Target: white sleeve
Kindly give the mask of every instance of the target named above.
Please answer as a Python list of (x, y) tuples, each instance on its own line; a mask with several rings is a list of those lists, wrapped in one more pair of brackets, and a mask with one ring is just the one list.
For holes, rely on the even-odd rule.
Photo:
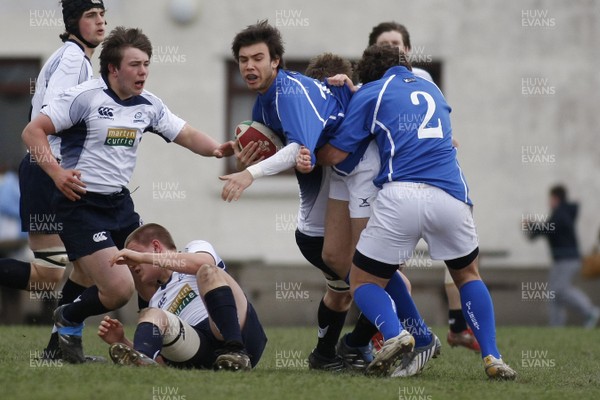
[(247, 167), (247, 171), (250, 172), (254, 179), (257, 179), (264, 176), (274, 175), (293, 167), (296, 165), (296, 158), (301, 147), (300, 143), (292, 142), (279, 151), (274, 155), (256, 164)]
[(56, 132), (61, 132), (73, 126), (83, 119), (88, 109), (88, 102), (84, 100), (90, 95), (82, 95), (81, 91), (76, 87), (68, 89), (64, 92), (60, 93), (57, 97), (51, 99), (47, 106), (41, 109), (40, 113), (49, 117), (54, 125)]
[(216, 253), (215, 249), (213, 247), (209, 242), (201, 240), (195, 240), (188, 243), (185, 248), (184, 252), (189, 253), (206, 253), (210, 254), (213, 258), (215, 264), (219, 264), (220, 259)]
[(157, 107), (158, 107), (157, 120), (152, 125), (152, 131), (158, 134), (169, 141), (173, 141), (178, 135), (183, 128), (186, 122), (171, 112), (167, 106), (159, 100)]

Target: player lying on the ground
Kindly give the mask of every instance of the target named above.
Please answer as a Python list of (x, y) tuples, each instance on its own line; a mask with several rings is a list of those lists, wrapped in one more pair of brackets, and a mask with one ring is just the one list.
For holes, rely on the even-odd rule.
[[(502, 360), (496, 345), (494, 312), (491, 297), (478, 272), (478, 243), (466, 181), (456, 159), (456, 151), (452, 145), (452, 134), (449, 115), (450, 109), (438, 88), (424, 79), (416, 79), (404, 54), (395, 47), (370, 46), (364, 53), (358, 68), (360, 77), (364, 85), (352, 98), (343, 121), (334, 138), (320, 150), (321, 162), (335, 165), (347, 158), (366, 138), (373, 136), (377, 143), (381, 162), (381, 169), (374, 183), (381, 188), (377, 196), (373, 213), (357, 244), (350, 276), (350, 284), (354, 300), (363, 313), (379, 328), (385, 340), (384, 345), (367, 370), (375, 374), (387, 374), (390, 366), (405, 352), (413, 350), (413, 339), (398, 320), (392, 301), (384, 289), (396, 272), (398, 265), (406, 261), (421, 238), (428, 244), (432, 259), (444, 260), (460, 292), (464, 314), (469, 315), (469, 322), (481, 347), (485, 371), (490, 378), (515, 379), (516, 373)], [(417, 127), (404, 128), (397, 121), (407, 115), (416, 115), (421, 124)]]
[(160, 363), (187, 368), (208, 368), (234, 370), (247, 370), (257, 365), (266, 344), (267, 339), (253, 306), (248, 301), (238, 283), (226, 272), (224, 263), (209, 243), (201, 240), (189, 242), (183, 253), (179, 253), (169, 232), (159, 224), (146, 224), (135, 230), (128, 238), (124, 249), (115, 254), (112, 262), (119, 265), (128, 265), (135, 276), (136, 288), (149, 303), (149, 307), (141, 310), (133, 342), (125, 337), (122, 324), (118, 320), (105, 316), (99, 327), (98, 335), (111, 346), (109, 352), (114, 363), (130, 365), (149, 365)]
[[(95, 283), (81, 294), (78, 301), (63, 305), (55, 310), (54, 317), (58, 330), (63, 359), (72, 363), (85, 362), (81, 340), (84, 320), (89, 316), (102, 314), (120, 307), (127, 303), (134, 291), (134, 284), (130, 271), (124, 266), (107, 267), (127, 236), (140, 225), (140, 217), (136, 212), (127, 186), (136, 164), (137, 152), (142, 136), (147, 132), (155, 133), (202, 156), (217, 157), (233, 155), (232, 142), (222, 144), (191, 126), (171, 112), (159, 98), (144, 89), (148, 77), (152, 46), (150, 40), (140, 30), (116, 27), (104, 42), (100, 56), (101, 78), (89, 81), (70, 89), (51, 101), (23, 131), (23, 139), (38, 164), (53, 180), (58, 190), (53, 198), (58, 221), (63, 225), (59, 233), (71, 261), (76, 262)], [(47, 136), (61, 131), (62, 160), (60, 165), (52, 154)]]

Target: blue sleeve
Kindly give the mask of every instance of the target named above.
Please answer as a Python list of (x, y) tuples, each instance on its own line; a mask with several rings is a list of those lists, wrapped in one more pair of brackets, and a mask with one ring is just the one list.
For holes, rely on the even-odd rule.
[(332, 93), (335, 98), (339, 101), (344, 110), (346, 110), (351, 99), (353, 95), (353, 93), (347, 85), (341, 86), (343, 87), (330, 85), (325, 82), (325, 83)]
[(255, 121), (264, 124), (264, 119), (262, 113), (262, 108), (259, 101), (257, 99), (253, 107), (252, 114), (252, 121)]
[(323, 130), (326, 122), (321, 115), (319, 115), (318, 109), (320, 99), (312, 100), (302, 88), (298, 90), (288, 90), (288, 93), (280, 94), (277, 99), (277, 110), (282, 126), (288, 144), (294, 142), (304, 146), (314, 152), (316, 145)]
[(367, 96), (362, 96), (360, 90), (351, 100), (346, 111), (344, 119), (338, 129), (336, 135), (328, 142), (333, 146), (338, 149), (345, 152), (352, 153), (359, 147), (361, 143), (371, 135), (371, 127), (373, 112), (372, 100)]

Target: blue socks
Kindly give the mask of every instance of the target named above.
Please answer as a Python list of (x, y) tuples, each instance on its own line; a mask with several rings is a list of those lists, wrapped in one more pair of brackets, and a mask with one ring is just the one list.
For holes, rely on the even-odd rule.
[(395, 273), (388, 283), (385, 290), (374, 284), (366, 284), (360, 287), (355, 291), (354, 300), (365, 316), (374, 324), (378, 326), (385, 340), (398, 335), (402, 329), (406, 329), (415, 339), (415, 347), (422, 347), (430, 344), (433, 338), (429, 329), (420, 314), (400, 274)]
[(207, 311), (213, 321), (223, 337), (225, 342), (235, 342), (242, 345), (243, 341), (241, 330), (237, 313), (237, 309), (233, 292), (229, 286), (222, 286), (211, 290), (205, 294), (204, 299)]
[(382, 288), (375, 284), (369, 283), (361, 286), (354, 291), (354, 301), (361, 311), (378, 329), (382, 334), (385, 340), (398, 336), (403, 328), (397, 316), (394, 303), (388, 293)]
[(420, 347), (429, 345), (432, 340), (432, 336), (428, 326), (426, 325), (417, 308), (400, 274), (396, 272), (388, 283), (385, 289), (394, 301), (396, 305), (398, 317), (406, 330), (415, 338), (415, 347)]
[(476, 338), (480, 345), (482, 358), (490, 354), (497, 358), (501, 358), (496, 345), (495, 324), (494, 312), (492, 300), (488, 290), (484, 283), (480, 280), (476, 280), (465, 283), (459, 290), (461, 299), (463, 313)]
[(134, 345), (134, 349), (153, 359), (159, 353), (162, 348), (163, 342), (162, 336), (158, 327), (150, 322), (142, 322), (137, 325), (133, 341)]

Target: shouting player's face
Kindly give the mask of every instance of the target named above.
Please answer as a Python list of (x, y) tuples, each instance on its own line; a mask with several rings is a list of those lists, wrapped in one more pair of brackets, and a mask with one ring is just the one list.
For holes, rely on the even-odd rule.
[(128, 47), (122, 50), (123, 56), (121, 63), (120, 68), (115, 68), (109, 64), (110, 73), (109, 78), (111, 81), (111, 87), (121, 99), (126, 99), (141, 94), (144, 88), (145, 82), (148, 77), (150, 60), (148, 56), (144, 51), (132, 47)]
[(266, 92), (274, 80), (277, 74), (277, 68), (279, 64), (279, 59), (271, 59), (267, 45), (264, 43), (259, 43), (240, 48), (238, 56), (238, 61), (240, 72), (249, 89), (262, 94)]
[(104, 10), (100, 8), (92, 8), (92, 9), (85, 11), (79, 21), (79, 29), (83, 38), (91, 44), (98, 45), (104, 40), (105, 30), (105, 25)]

